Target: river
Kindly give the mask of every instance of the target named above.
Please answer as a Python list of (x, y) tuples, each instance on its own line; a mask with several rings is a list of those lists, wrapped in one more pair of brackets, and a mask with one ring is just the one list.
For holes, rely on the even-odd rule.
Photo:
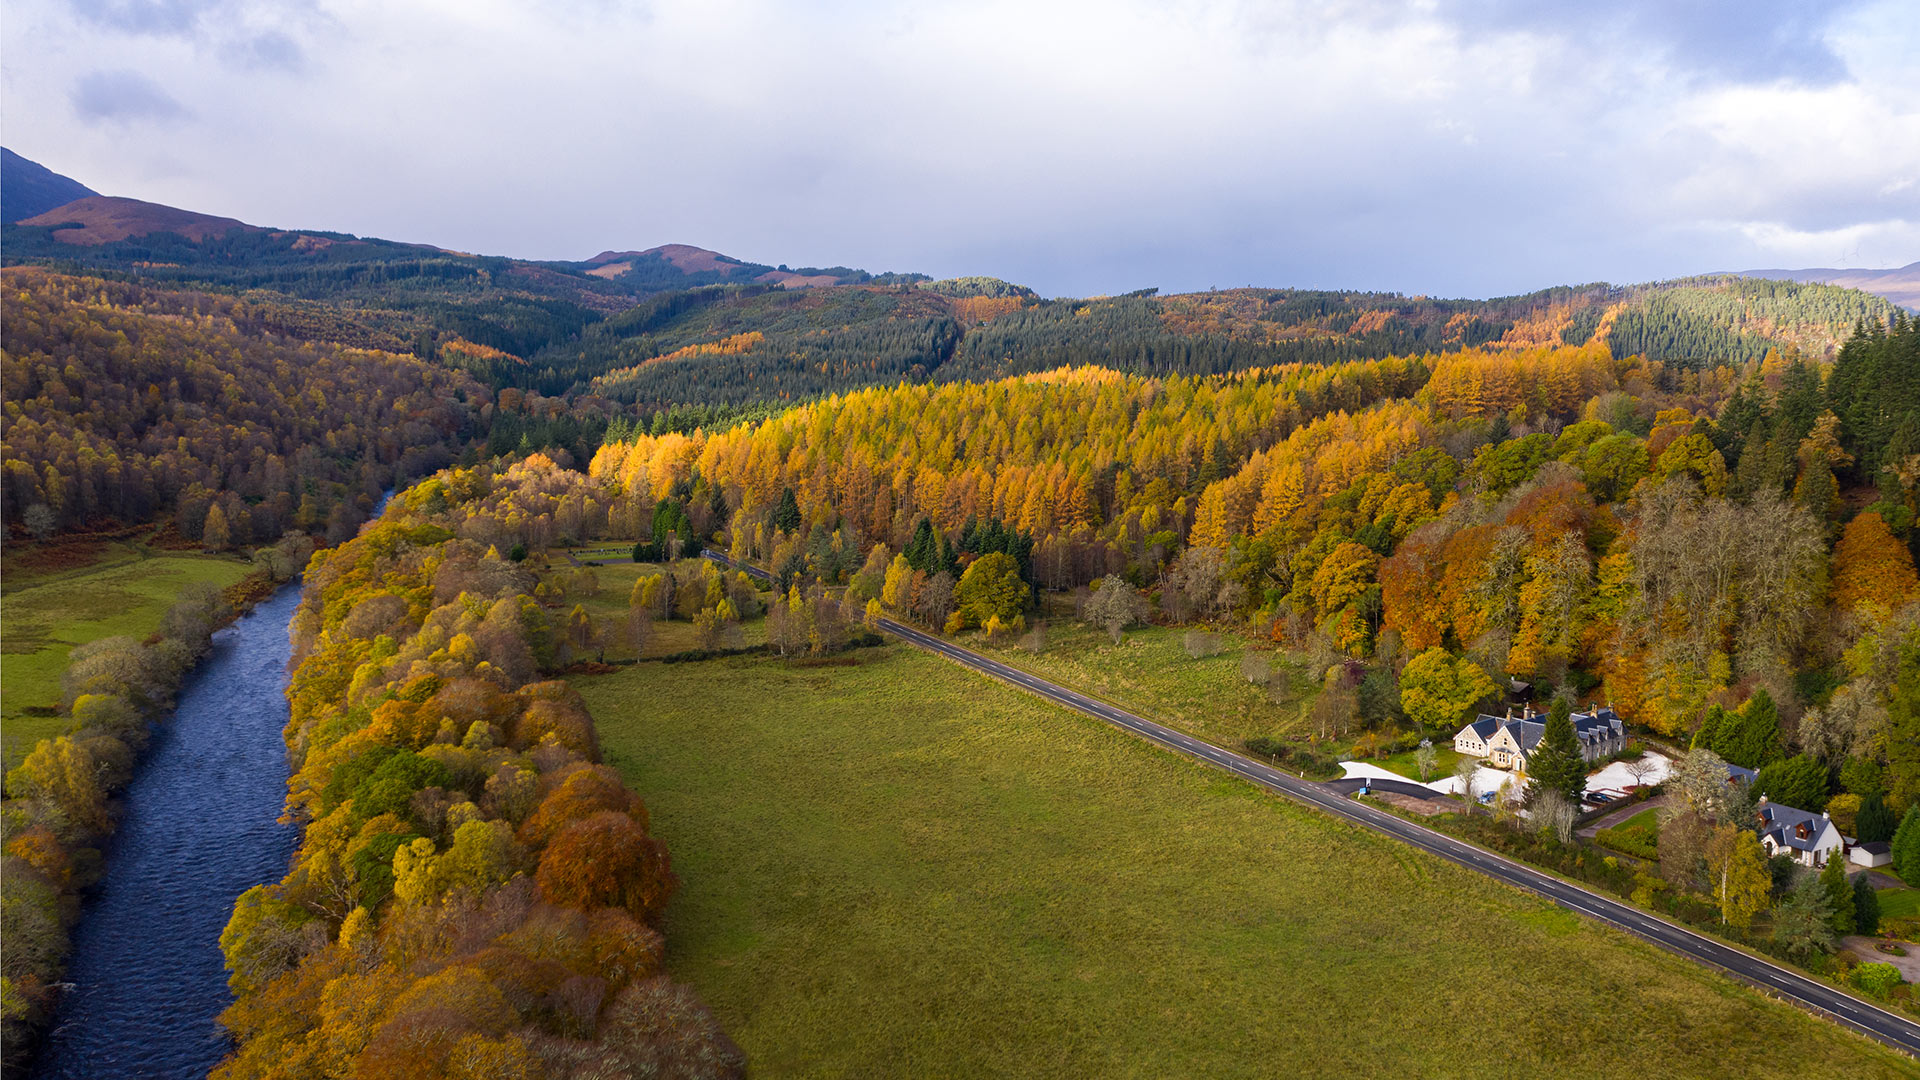
[(302, 595), (298, 584), (289, 584), (213, 637), (211, 653), (182, 684), (174, 716), (160, 726), (124, 797), (125, 814), (106, 852), (105, 879), (90, 898), (75, 932), (66, 978), (73, 984), (31, 1074), (40, 1078), (200, 1078), (226, 1055), (230, 1043), (215, 1018), (231, 1001), (218, 942), (235, 898), (249, 887), (281, 879), (298, 840), (298, 828), (275, 823), (284, 805), (288, 767), (282, 732), (287, 721), (288, 625)]

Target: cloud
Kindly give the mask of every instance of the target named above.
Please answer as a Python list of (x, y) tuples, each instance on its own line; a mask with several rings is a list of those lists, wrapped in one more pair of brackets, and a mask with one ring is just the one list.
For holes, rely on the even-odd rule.
[[(357, 0), (293, 7), (245, 1), (14, 0), (0, 30), (11, 142), (62, 148), (62, 169), (94, 186), (272, 225), (326, 228), (533, 258), (579, 258), (603, 249), (690, 241), (756, 261), (1002, 275), (1054, 294), (1255, 283), (1391, 289), (1437, 295), (1501, 295), (1568, 281), (1655, 279), (1774, 260), (1767, 251), (1898, 250), (1920, 213), (1920, 42), (1903, 0), (1593, 5), (1437, 0), (930, 0), (906, 6), (859, 0), (800, 6), (765, 0), (681, 0), (551, 7), (504, 0), (402, 4)], [(76, 71), (145, 72), (165, 85), (89, 87), (61, 100)], [(117, 123), (74, 129), (68, 110)]]
[(174, 120), (187, 115), (185, 108), (151, 79), (137, 72), (126, 70), (93, 71), (76, 82), (69, 96), (72, 108), (82, 119), (90, 123), (111, 122), (125, 124)]
[(73, 10), (84, 19), (100, 26), (123, 33), (142, 35), (186, 35), (194, 31), (203, 15), (211, 9), (224, 5), (224, 0), (73, 0)]
[(1685, 0), (1612, 0), (1602, 3), (1578, 0), (1448, 0), (1437, 10), (1467, 32), (1516, 32), (1558, 37), (1576, 54), (1590, 55), (1649, 49), (1663, 62), (1686, 74), (1711, 81), (1769, 82), (1783, 79), (1825, 85), (1847, 77), (1847, 64), (1826, 39), (1826, 31), (1844, 15), (1863, 6), (1863, 0)]
[(307, 62), (305, 52), (300, 43), (288, 34), (278, 30), (267, 30), (246, 38), (234, 41), (223, 49), (223, 57), (234, 66), (260, 71), (276, 71), (296, 74), (305, 70)]

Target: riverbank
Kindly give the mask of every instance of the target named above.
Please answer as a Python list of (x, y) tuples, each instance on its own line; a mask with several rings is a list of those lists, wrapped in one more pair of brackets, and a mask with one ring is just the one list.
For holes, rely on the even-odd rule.
[(183, 683), (171, 720), (159, 729), (137, 776), (124, 792), (124, 812), (105, 854), (106, 874), (86, 903), (86, 915), (75, 930), (65, 978), (69, 985), (31, 1074), (45, 1080), (107, 1076), (203, 1076), (227, 1053), (227, 1042), (215, 1019), (231, 1000), (218, 940), (236, 895), (284, 872), (299, 830), (278, 820), (284, 802), (287, 770), (281, 735), (289, 713), (284, 693), (290, 649), (287, 627), (303, 590), (289, 582), (215, 635), (207, 658)]
[(261, 551), (257, 571), (221, 588), (210, 582), (190, 582), (158, 619), (158, 628), (138, 638), (124, 632), (94, 638), (70, 649), (68, 667), (54, 682), (61, 704), (46, 732), (7, 774), (4, 819), (5, 872), (0, 878), (7, 914), (7, 949), (0, 961), (0, 1027), (4, 1028), (5, 1065), (10, 1073), (33, 1059), (42, 1035), (60, 1009), (73, 928), (87, 907), (82, 898), (110, 871), (105, 852), (126, 810), (121, 796), (143, 771), (141, 764), (156, 732), (164, 739), (178, 693), (214, 648), (214, 634), (247, 610), (278, 595), (274, 581), (289, 582), (312, 548), (301, 536)]

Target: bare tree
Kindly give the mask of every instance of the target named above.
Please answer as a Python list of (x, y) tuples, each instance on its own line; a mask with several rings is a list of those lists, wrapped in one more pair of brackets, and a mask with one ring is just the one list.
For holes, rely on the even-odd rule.
[(1218, 655), (1224, 647), (1221, 635), (1207, 631), (1190, 628), (1183, 636), (1183, 648), (1190, 659), (1199, 659)]
[(1530, 809), (1533, 819), (1542, 831), (1551, 832), (1562, 844), (1571, 843), (1578, 808), (1567, 796), (1557, 789), (1544, 789), (1535, 795)]
[(1106, 630), (1115, 644), (1119, 643), (1126, 628), (1144, 620), (1146, 615), (1146, 601), (1125, 581), (1116, 575), (1109, 575), (1102, 580), (1085, 605), (1085, 620)]
[(1456, 763), (1453, 776), (1459, 783), (1459, 794), (1470, 814), (1477, 803), (1473, 791), (1473, 779), (1479, 768), (1479, 760), (1469, 756), (1462, 756)]
[(1431, 739), (1423, 739), (1419, 745), (1416, 754), (1416, 763), (1422, 783), (1428, 781), (1431, 777), (1432, 772), (1437, 759), (1437, 752), (1434, 747)]
[(1021, 649), (1032, 655), (1038, 655), (1044, 651), (1046, 644), (1047, 627), (1046, 622), (1036, 622), (1020, 640), (1018, 644)]
[(1649, 777), (1659, 770), (1660, 764), (1650, 751), (1637, 758), (1624, 763), (1623, 767), (1632, 778), (1636, 787), (1645, 787)]
[(1240, 674), (1248, 683), (1257, 685), (1267, 682), (1271, 672), (1271, 665), (1266, 653), (1249, 648), (1242, 655), (1240, 663)]

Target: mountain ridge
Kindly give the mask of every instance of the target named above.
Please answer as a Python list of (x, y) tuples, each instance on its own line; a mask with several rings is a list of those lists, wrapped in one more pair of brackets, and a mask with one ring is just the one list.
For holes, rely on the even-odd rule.
[(1920, 260), (1901, 267), (1880, 269), (1854, 268), (1762, 269), (1736, 272), (1738, 276), (1755, 278), (1835, 285), (1871, 293), (1914, 311), (1920, 312)]
[(12, 222), (38, 214), (98, 193), (76, 180), (53, 171), (4, 147), (0, 147), (0, 222)]

